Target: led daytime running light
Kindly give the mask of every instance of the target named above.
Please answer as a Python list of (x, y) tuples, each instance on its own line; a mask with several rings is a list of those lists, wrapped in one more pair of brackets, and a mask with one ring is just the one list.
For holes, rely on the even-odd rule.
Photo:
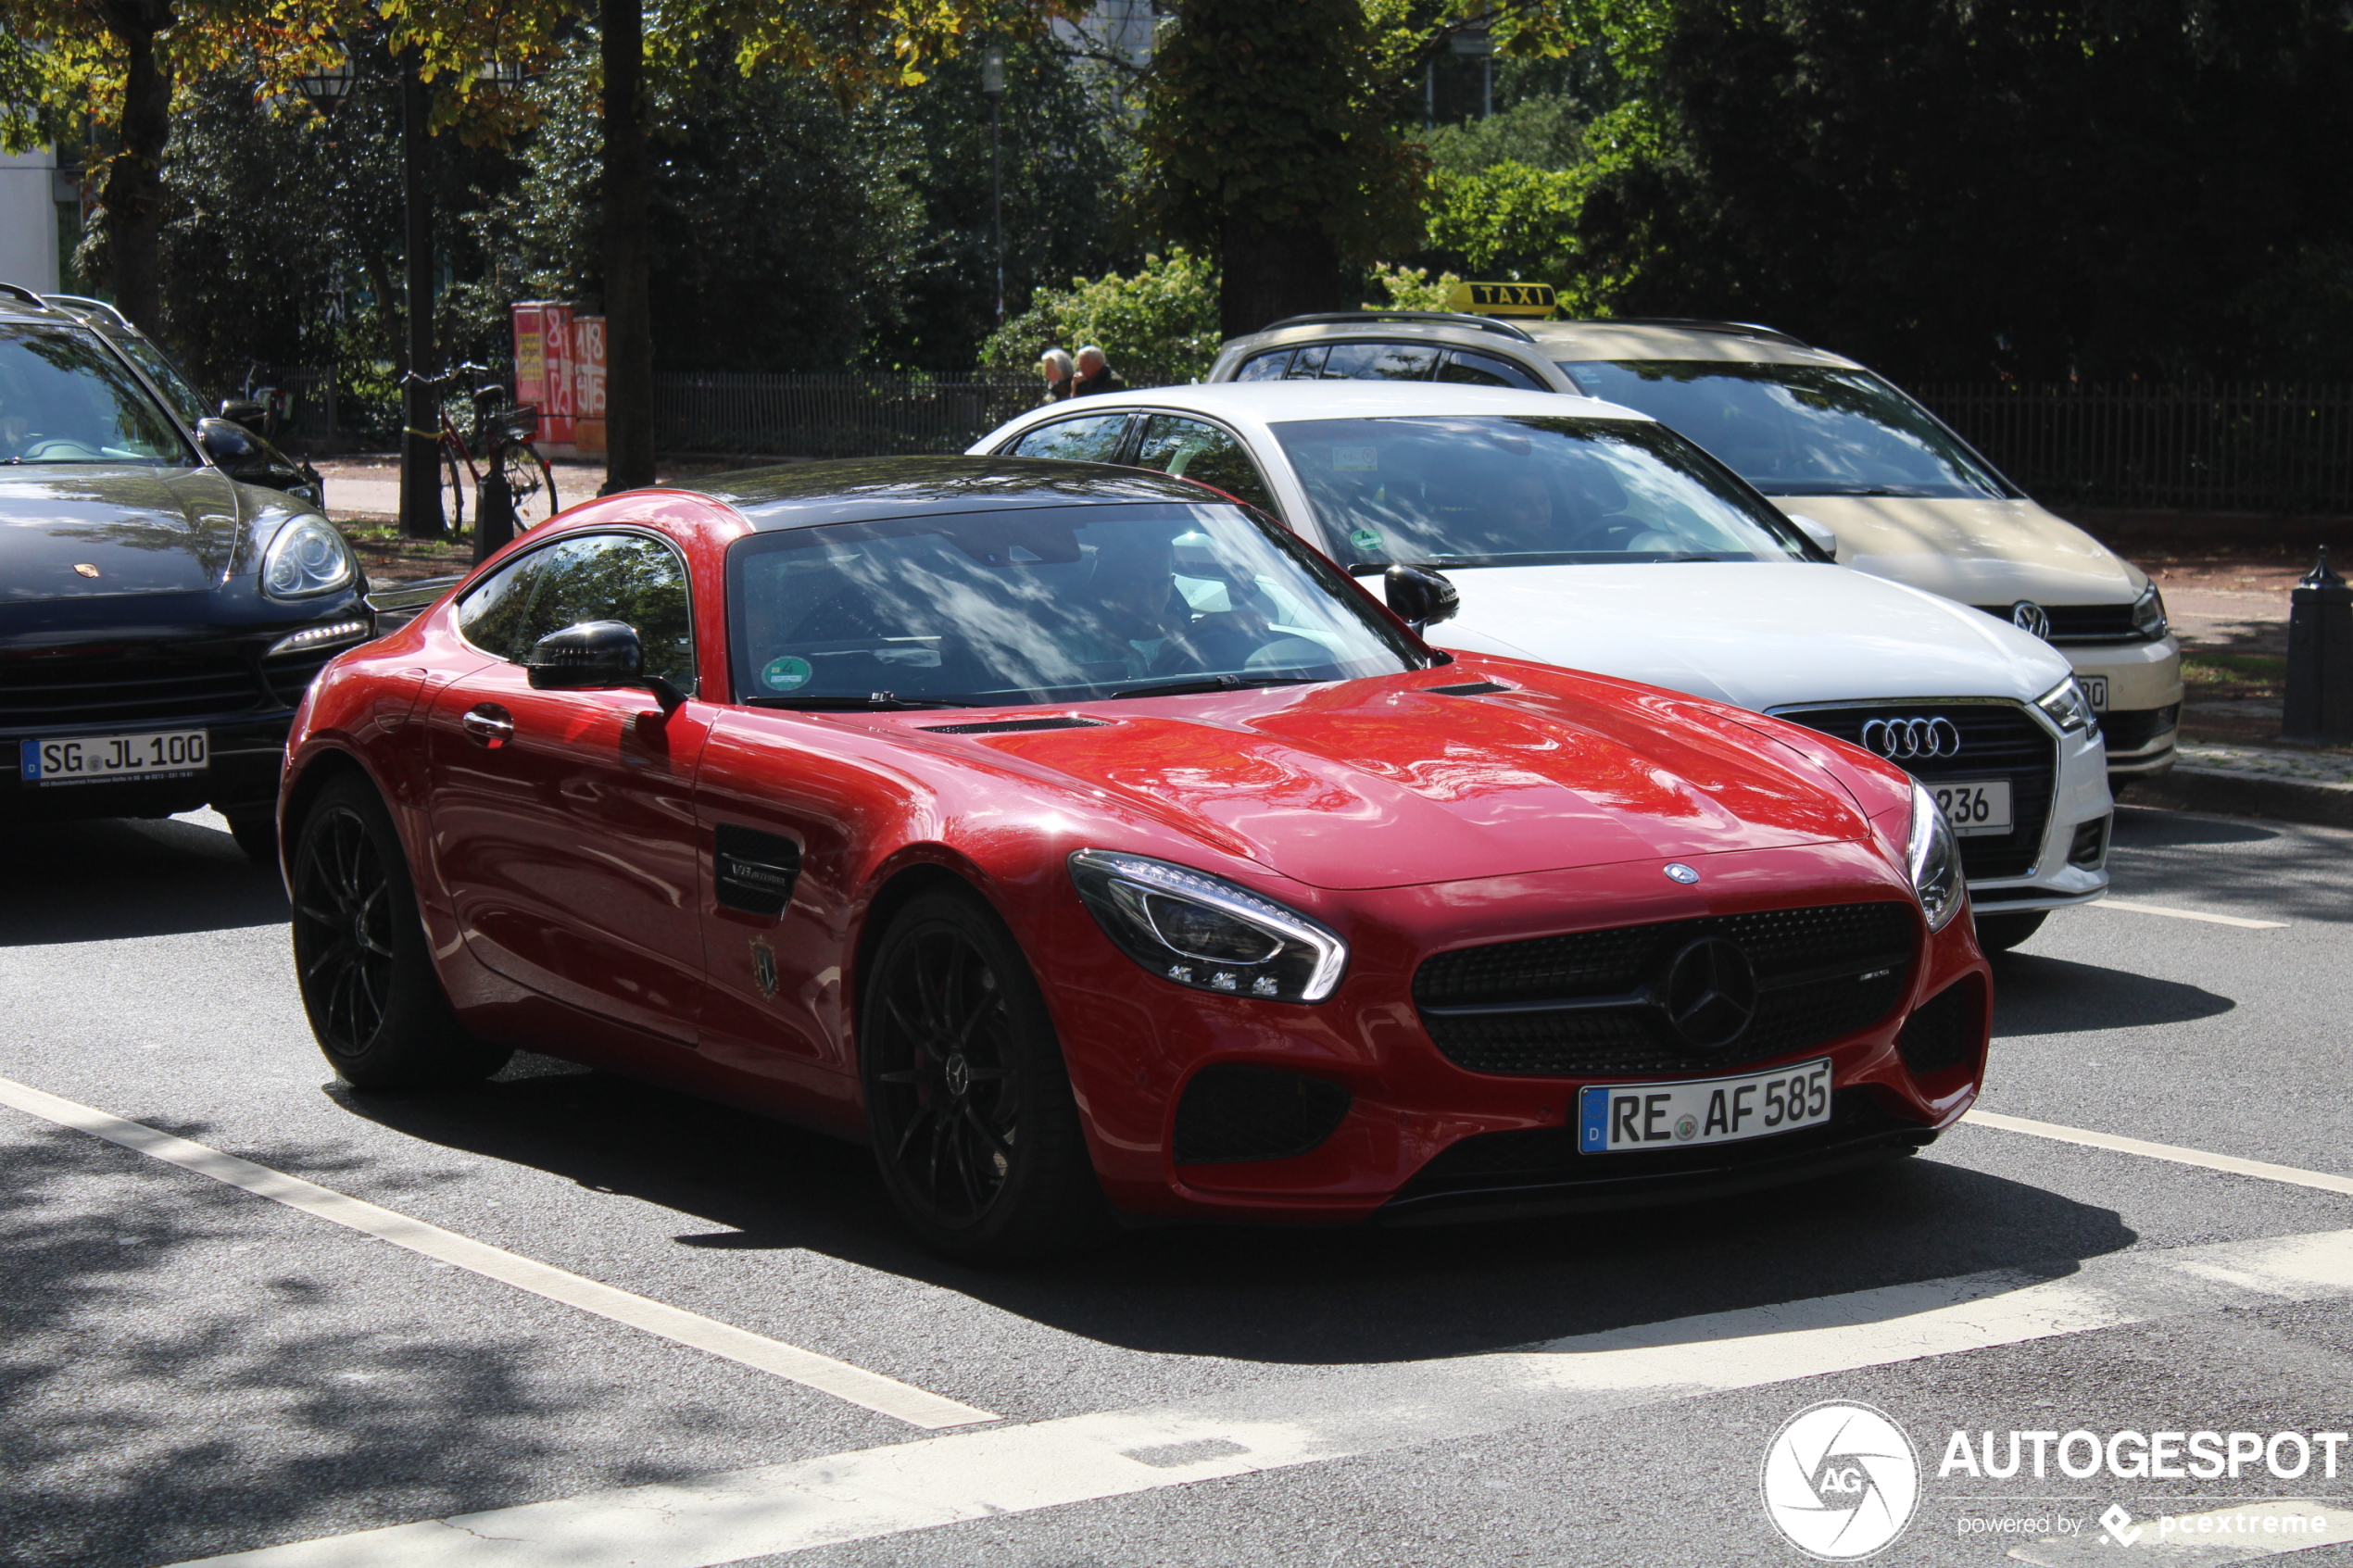
[(266, 650), (265, 658), (345, 642), (354, 642), (364, 639), (371, 629), (367, 621), (359, 620), (344, 620), (304, 629), (280, 638)]

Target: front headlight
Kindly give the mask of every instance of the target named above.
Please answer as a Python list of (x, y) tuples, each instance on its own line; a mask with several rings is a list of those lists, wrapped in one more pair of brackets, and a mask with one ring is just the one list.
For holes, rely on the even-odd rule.
[(346, 587), (357, 580), (357, 563), (347, 545), (330, 522), (314, 516), (300, 516), (282, 528), (264, 554), (261, 573), (264, 591), (274, 598), (304, 598)]
[(1927, 789), (1915, 781), (1907, 855), (1907, 870), (1931, 932), (1940, 931), (1961, 907), (1965, 884), (1957, 839), (1948, 822)]
[(2133, 610), (2133, 623), (2136, 633), (2150, 640), (2161, 639), (2167, 633), (2169, 625), (2161, 594), (2155, 584), (2150, 584), (2135, 602)]
[(1168, 862), (1107, 850), (1083, 849), (1069, 855), (1068, 867), (1082, 900), (1114, 944), (1140, 965), (1165, 979), (1197, 989), (1281, 1001), (1317, 1003), (1333, 994), (1347, 963), (1347, 946), (1338, 935), (1307, 917), (1226, 880)]
[(2076, 679), (2071, 676), (2036, 700), (2038, 706), (2065, 734), (2086, 729), (2097, 734), (2097, 717), (2089, 698)]

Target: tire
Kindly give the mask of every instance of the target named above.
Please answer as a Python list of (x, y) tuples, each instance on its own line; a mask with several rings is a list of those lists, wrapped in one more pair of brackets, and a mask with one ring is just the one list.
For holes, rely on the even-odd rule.
[(294, 951), (303, 1002), (317, 1041), (338, 1075), (359, 1088), (385, 1088), (469, 1083), (497, 1073), (511, 1049), (475, 1039), (459, 1027), (435, 973), (396, 828), (376, 793), (363, 779), (346, 777), (326, 785), (296, 833), (291, 864)]
[(274, 808), (264, 808), (258, 810), (222, 811), (236, 847), (258, 867), (275, 871), (281, 862)]
[(444, 492), (445, 533), (454, 534), (461, 531), (465, 521), (465, 489), (461, 466), (456, 455), (446, 445), (440, 447), (441, 486)]
[(559, 507), (551, 468), (535, 449), (524, 444), (517, 444), (505, 448), (501, 459), (501, 470), (508, 480), (516, 515), (516, 526), (519, 533), (531, 525), (523, 517), (527, 503), (545, 495), (547, 517), (552, 517)]
[(1065, 1068), (1038, 984), (1012, 933), (975, 894), (943, 888), (920, 894), (894, 917), (875, 948), (862, 992), (860, 1056), (868, 1123), (883, 1182), (905, 1221), (934, 1251), (967, 1262), (1005, 1263), (1071, 1251), (1105, 1239), (1116, 1227), (1092, 1168)]
[(1976, 917), (1976, 929), (1981, 947), (1988, 953), (2006, 952), (2015, 948), (2032, 937), (2045, 922), (2049, 910), (1988, 915)]

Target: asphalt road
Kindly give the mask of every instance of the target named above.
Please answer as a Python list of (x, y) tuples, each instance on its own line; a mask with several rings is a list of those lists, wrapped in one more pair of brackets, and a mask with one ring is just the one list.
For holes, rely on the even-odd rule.
[[(1701, 1210), (1422, 1231), (1153, 1230), (1078, 1261), (1001, 1274), (945, 1266), (904, 1242), (859, 1149), (534, 1057), (468, 1092), (356, 1097), (333, 1083), (310, 1042), (291, 985), (282, 893), (202, 820), (61, 828), (13, 843), (0, 883), (0, 1077), (225, 1152), (474, 1240), (961, 1402), (1000, 1420), (936, 1430), (605, 1315), (454, 1265), (6, 1105), (0, 1121), (0, 1562), (142, 1566), (284, 1546), (269, 1568), (384, 1563), (1129, 1564), (1790, 1563), (1806, 1561), (1769, 1520), (1759, 1474), (1779, 1427), (1819, 1401), (1867, 1401), (1909, 1436), (1921, 1479), (1910, 1526), (1873, 1561), (1902, 1563), (2206, 1562), (2353, 1537), (2353, 1441), (2326, 1477), (2316, 1436), (2353, 1427), (2353, 1194), (2346, 1017), (2353, 997), (2353, 834), (2128, 809), (2114, 854), (2119, 898), (2262, 926), (2100, 908), (2060, 915), (2000, 970), (1988, 1111), (2336, 1177), (2340, 1191), (1968, 1123), (1904, 1164)], [(2091, 1432), (2298, 1433), (2314, 1456), (2298, 1477), (2246, 1461), (2235, 1478), (1973, 1477), (1947, 1463), (1951, 1433)], [(2136, 1545), (2119, 1552), (2096, 1521), (2113, 1504)], [(2188, 1549), (2162, 1517), (2219, 1517)], [(2296, 1563), (2353, 1562), (2342, 1544), (2306, 1547)], [(378, 1537), (356, 1533), (457, 1515), (485, 1516)], [(2260, 1534), (2263, 1502), (2307, 1532)]]

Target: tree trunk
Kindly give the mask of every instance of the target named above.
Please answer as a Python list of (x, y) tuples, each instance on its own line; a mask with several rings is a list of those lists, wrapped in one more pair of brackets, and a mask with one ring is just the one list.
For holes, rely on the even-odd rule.
[(604, 78), (602, 201), (605, 251), (604, 301), (608, 361), (606, 389), (608, 492), (650, 485), (655, 481), (650, 288), (646, 243), (648, 194), (642, 99), (643, 51), (642, 0), (601, 0), (601, 45)]
[(124, 51), (123, 104), (120, 131), (121, 149), (109, 164), (103, 193), (111, 279), (117, 306), (144, 330), (160, 335), (159, 235), (164, 200), (161, 163), (170, 132), (170, 108), (174, 82), (155, 50), (155, 37), (177, 19), (168, 0), (115, 0), (104, 7), (105, 23)]
[(1221, 247), (1220, 335), (1228, 338), (1257, 331), (1286, 316), (1347, 308), (1350, 304), (1335, 245), (1320, 227), (1312, 223), (1275, 230), (1229, 214), (1224, 224)]
[[(420, 71), (420, 52), (413, 46), (401, 54), (402, 139), (406, 240), (407, 370), (430, 376), (439, 370), (434, 348), (434, 252), (432, 213), (425, 168), (430, 103)], [(404, 382), (400, 518), (405, 536), (439, 539), (447, 530), (441, 504), (438, 429), (439, 394)]]

